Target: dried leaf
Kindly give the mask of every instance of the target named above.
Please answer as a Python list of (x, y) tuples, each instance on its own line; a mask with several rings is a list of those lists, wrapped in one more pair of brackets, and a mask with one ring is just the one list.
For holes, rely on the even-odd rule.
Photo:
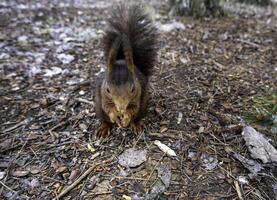
[(145, 199), (147, 200), (151, 200), (156, 199), (157, 196), (163, 193), (166, 189), (165, 185), (163, 184), (161, 180), (157, 180), (159, 181), (156, 181), (154, 185), (149, 194), (146, 195)]
[(248, 159), (244, 157), (238, 153), (234, 153), (233, 156), (235, 158), (241, 162), (243, 166), (251, 172), (251, 173), (256, 174), (262, 170), (263, 168), (261, 164), (254, 160)]
[(119, 163), (121, 166), (128, 167), (136, 167), (140, 165), (147, 160), (146, 156), (147, 152), (147, 150), (136, 150), (133, 148), (131, 148), (126, 150), (120, 155), (119, 156)]
[(166, 187), (167, 188), (169, 187), (171, 176), (171, 170), (164, 164), (160, 164), (157, 168), (158, 173), (158, 177), (159, 177)]
[(258, 132), (253, 128), (249, 126), (248, 126), (244, 128), (242, 134), (247, 146), (249, 151), (250, 151), (251, 155), (253, 158), (262, 160), (263, 163), (273, 162), (277, 162), (277, 151), (268, 141), (262, 134)]
[(170, 148), (164, 144), (159, 141), (160, 140), (156, 140), (155, 139), (154, 144), (158, 146), (160, 150), (161, 150), (169, 156), (170, 156), (174, 157), (177, 156), (175, 152)]

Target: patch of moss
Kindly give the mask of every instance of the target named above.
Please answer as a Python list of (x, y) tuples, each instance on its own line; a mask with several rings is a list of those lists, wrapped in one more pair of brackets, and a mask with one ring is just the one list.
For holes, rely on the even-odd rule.
[(246, 122), (250, 124), (271, 125), (273, 125), (274, 117), (277, 113), (277, 93), (267, 96), (259, 97), (255, 97), (253, 100), (253, 106), (248, 110), (243, 113), (243, 117)]

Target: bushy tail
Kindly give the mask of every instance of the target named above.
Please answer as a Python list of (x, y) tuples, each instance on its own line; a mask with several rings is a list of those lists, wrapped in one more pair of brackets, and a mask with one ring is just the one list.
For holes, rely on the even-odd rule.
[[(156, 60), (157, 48), (157, 40), (158, 34), (156, 28), (152, 22), (149, 17), (144, 11), (142, 6), (137, 4), (133, 5), (120, 4), (116, 8), (112, 10), (110, 18), (107, 21), (107, 30), (106, 30), (103, 38), (103, 42), (105, 57), (108, 63), (112, 60), (125, 59), (126, 51), (132, 51), (130, 52), (133, 57), (133, 63), (144, 75), (149, 76)], [(113, 58), (110, 58), (112, 52), (115, 54)]]

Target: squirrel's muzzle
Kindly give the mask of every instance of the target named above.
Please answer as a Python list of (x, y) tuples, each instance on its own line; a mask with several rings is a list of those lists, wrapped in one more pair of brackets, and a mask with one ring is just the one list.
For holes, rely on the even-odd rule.
[(122, 102), (118, 103), (115, 103), (116, 108), (117, 110), (120, 114), (124, 114), (128, 106), (129, 102)]

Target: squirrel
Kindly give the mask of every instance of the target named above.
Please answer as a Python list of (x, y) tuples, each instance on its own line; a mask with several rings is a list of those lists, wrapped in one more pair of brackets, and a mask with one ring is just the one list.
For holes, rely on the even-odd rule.
[(97, 87), (95, 102), (96, 108), (96, 116), (100, 119), (101, 125), (95, 130), (97, 138), (104, 138), (108, 136), (111, 128), (114, 123), (120, 127), (126, 127), (130, 125), (134, 133), (139, 134), (145, 129), (141, 119), (145, 116), (149, 97), (148, 90), (148, 81), (155, 63), (158, 49), (157, 44), (158, 33), (156, 28), (152, 22), (149, 16), (145, 13), (142, 5), (135, 4), (131, 5), (123, 4), (119, 4), (112, 10), (110, 18), (106, 21), (108, 26), (104, 33), (102, 40), (102, 44), (104, 52), (104, 57), (107, 67), (103, 76)]

